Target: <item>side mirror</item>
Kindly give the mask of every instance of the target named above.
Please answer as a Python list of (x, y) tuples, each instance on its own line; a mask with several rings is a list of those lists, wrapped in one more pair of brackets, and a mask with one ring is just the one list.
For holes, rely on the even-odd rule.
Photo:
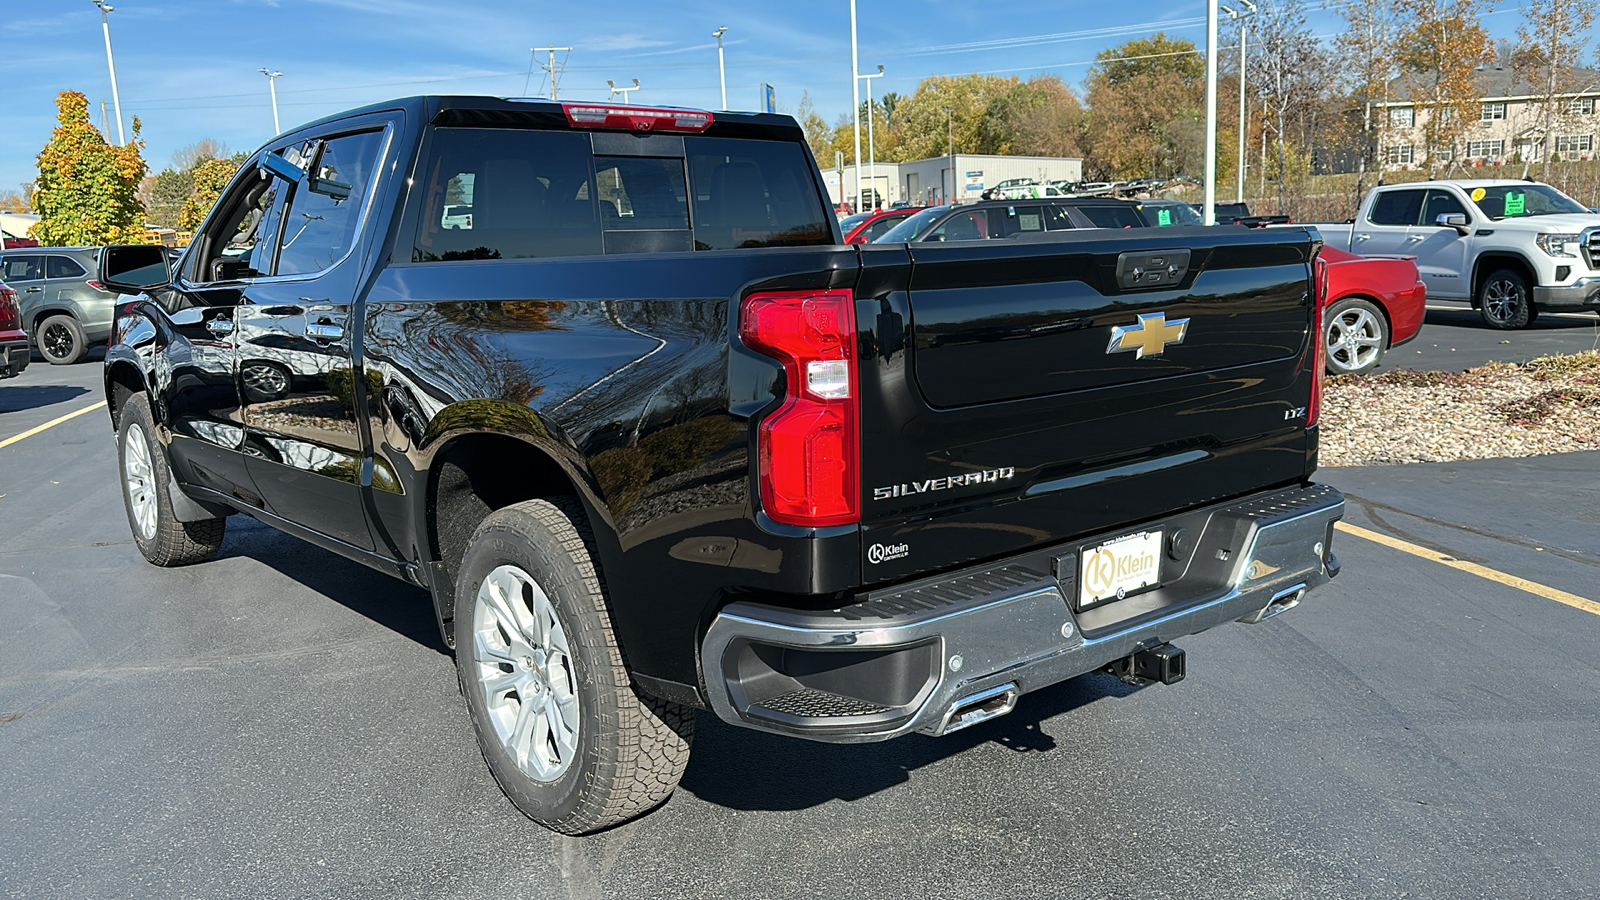
[(1435, 221), (1436, 226), (1453, 228), (1461, 235), (1466, 235), (1469, 230), (1466, 215), (1461, 213), (1447, 213), (1437, 215)]
[(121, 294), (135, 295), (166, 287), (172, 282), (167, 248), (157, 245), (112, 245), (103, 248), (100, 254), (98, 281), (108, 290)]

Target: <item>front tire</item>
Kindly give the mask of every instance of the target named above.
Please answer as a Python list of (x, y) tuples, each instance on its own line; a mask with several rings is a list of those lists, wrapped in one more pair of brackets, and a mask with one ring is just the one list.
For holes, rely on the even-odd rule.
[(68, 365), (80, 362), (88, 353), (87, 339), (79, 323), (71, 315), (59, 314), (45, 319), (40, 323), (37, 338), (37, 346), (44, 359), (52, 365)]
[(1330, 306), (1325, 318), (1326, 373), (1330, 375), (1365, 375), (1374, 370), (1381, 360), (1389, 341), (1387, 322), (1381, 310), (1369, 301), (1349, 297)]
[(146, 395), (139, 392), (126, 399), (120, 414), (118, 442), (123, 497), (131, 530), (140, 553), (153, 565), (172, 567), (206, 561), (218, 551), (224, 536), (226, 519), (218, 518), (189, 522), (178, 521), (171, 507), (172, 473), (161, 445), (155, 438), (156, 431)]
[(555, 831), (573, 835), (593, 832), (642, 815), (669, 797), (686, 767), (693, 733), (693, 710), (636, 693), (611, 624), (605, 590), (581, 506), (564, 499), (527, 501), (495, 511), (475, 530), (457, 578), (454, 628), (459, 678), (484, 759), (503, 792), (523, 814)]
[(1526, 280), (1517, 271), (1502, 268), (1490, 274), (1480, 287), (1478, 297), (1480, 314), (1485, 324), (1496, 330), (1514, 330), (1528, 327), (1536, 316)]

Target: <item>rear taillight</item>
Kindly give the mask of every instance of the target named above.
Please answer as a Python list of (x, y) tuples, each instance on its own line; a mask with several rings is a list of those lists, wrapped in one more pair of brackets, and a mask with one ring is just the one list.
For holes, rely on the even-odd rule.
[(102, 291), (106, 290), (102, 284), (94, 280), (87, 280), (86, 284), (90, 287), (96, 290)]
[(612, 129), (641, 132), (668, 131), (697, 133), (707, 131), (714, 118), (710, 112), (697, 110), (637, 107), (603, 104), (563, 103), (563, 110), (569, 123), (575, 127)]
[(20, 328), (20, 315), (18, 301), (18, 296), (15, 290), (7, 288), (0, 290), (0, 330), (16, 330)]
[(1314, 260), (1315, 295), (1314, 300), (1314, 328), (1312, 338), (1314, 349), (1312, 356), (1314, 370), (1306, 421), (1308, 427), (1317, 423), (1319, 417), (1325, 371), (1326, 337), (1324, 333), (1324, 320), (1328, 291), (1328, 263), (1319, 257)]
[(774, 521), (803, 526), (847, 525), (859, 521), (860, 475), (855, 319), (851, 291), (766, 292), (748, 297), (741, 307), (740, 336), (746, 345), (781, 362), (786, 376), (786, 395), (781, 406), (761, 422), (757, 435), (760, 496), (763, 509)]

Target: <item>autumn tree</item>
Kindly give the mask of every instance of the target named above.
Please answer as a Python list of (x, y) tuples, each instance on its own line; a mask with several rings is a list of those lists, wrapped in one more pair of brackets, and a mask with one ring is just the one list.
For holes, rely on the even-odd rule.
[(125, 146), (111, 146), (89, 120), (87, 99), (79, 92), (65, 91), (58, 95), (58, 125), (37, 159), (39, 174), (30, 202), (41, 219), (32, 235), (46, 246), (88, 246), (132, 240), (143, 233), (143, 208), (136, 195), (148, 168), (141, 156), (140, 121), (136, 116), (133, 121), (133, 139)]
[(27, 201), (21, 192), (15, 191), (0, 191), (0, 212), (25, 213), (29, 210)]
[(957, 76), (934, 76), (924, 79), (910, 97), (897, 100), (895, 113), (898, 142), (895, 160), (923, 159), (945, 155), (953, 144), (955, 151), (972, 153), (985, 152), (984, 121), (990, 105), (1018, 84), (1019, 79), (977, 74)]
[(1528, 87), (1542, 132), (1541, 179), (1548, 181), (1550, 161), (1556, 148), (1553, 143), (1559, 127), (1571, 120), (1570, 95), (1582, 86), (1576, 65), (1587, 45), (1587, 37), (1596, 20), (1596, 0), (1523, 0), (1523, 24), (1518, 27), (1518, 40), (1510, 56), (1515, 76)]
[(193, 168), (193, 190), (182, 206), (178, 215), (177, 228), (192, 232), (202, 223), (237, 170), (239, 165), (231, 159), (207, 159)]
[(980, 126), (980, 152), (1035, 156), (1080, 157), (1079, 140), (1083, 111), (1076, 97), (1058, 76), (1037, 76), (1025, 83), (1019, 81), (990, 102)]
[(1157, 33), (1149, 38), (1134, 40), (1099, 53), (1086, 81), (1087, 112), (1084, 132), (1087, 167), (1100, 175), (1119, 178), (1164, 177), (1197, 170), (1203, 161), (1203, 145), (1197, 157), (1191, 136), (1204, 108), (1204, 60), (1194, 43)]
[(805, 134), (807, 142), (820, 167), (826, 167), (832, 164), (831, 151), (829, 147), (831, 132), (825, 120), (816, 110), (815, 105), (808, 92), (803, 92), (796, 115), (797, 120)]
[(1369, 164), (1376, 162), (1372, 157), (1375, 149), (1383, 145), (1381, 136), (1387, 132), (1388, 116), (1386, 107), (1380, 107), (1378, 121), (1373, 120), (1373, 106), (1389, 100), (1392, 83), (1397, 74), (1395, 38), (1398, 30), (1392, 0), (1354, 0), (1340, 9), (1348, 27), (1335, 40), (1337, 55), (1344, 63), (1342, 80), (1351, 97), (1361, 108), (1360, 128), (1357, 136), (1358, 170), (1356, 196), (1364, 196), (1366, 171)]
[(1422, 118), (1430, 171), (1438, 172), (1441, 150), (1449, 150), (1451, 160), (1460, 159), (1460, 141), (1478, 120), (1480, 89), (1476, 75), (1479, 64), (1493, 59), (1495, 49), (1479, 18), (1489, 5), (1483, 0), (1395, 0), (1395, 14), (1404, 25), (1396, 45), (1398, 62), (1412, 81), (1415, 114)]

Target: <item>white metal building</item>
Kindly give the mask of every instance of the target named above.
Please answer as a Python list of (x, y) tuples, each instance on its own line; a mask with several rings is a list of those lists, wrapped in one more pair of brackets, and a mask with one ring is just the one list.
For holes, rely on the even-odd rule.
[[(954, 157), (955, 178), (950, 177), (952, 157), (943, 156), (903, 163), (877, 162), (875, 167), (861, 166), (862, 194), (870, 198), (875, 187), (881, 205), (903, 201), (918, 205), (941, 204), (953, 198), (959, 201), (977, 201), (983, 190), (1005, 180), (1027, 178), (1043, 181), (1080, 181), (1082, 177), (1082, 159), (957, 153)], [(846, 164), (842, 169), (824, 168), (822, 174), (832, 202), (836, 204), (850, 197), (855, 188), (855, 167)]]

